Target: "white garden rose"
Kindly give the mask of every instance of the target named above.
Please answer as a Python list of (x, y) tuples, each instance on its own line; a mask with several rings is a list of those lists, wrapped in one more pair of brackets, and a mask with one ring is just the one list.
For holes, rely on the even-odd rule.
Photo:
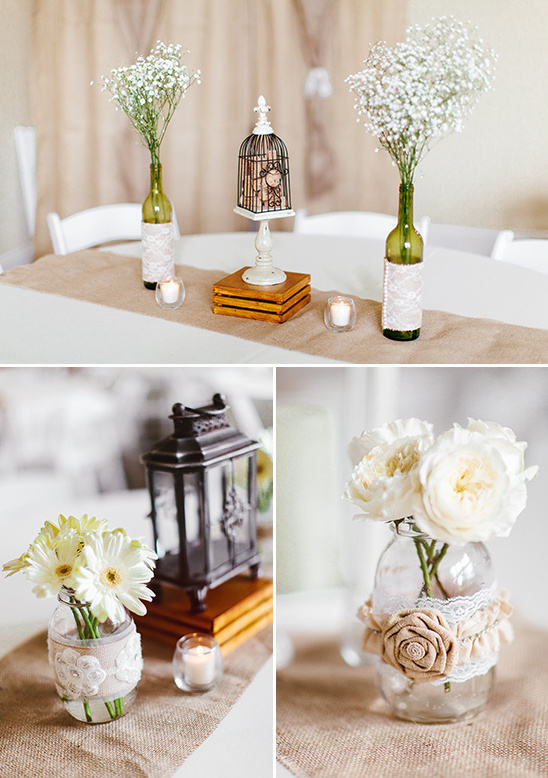
[(433, 442), (432, 425), (413, 418), (406, 420), (399, 420), (368, 432), (353, 440), (349, 448), (349, 453), (355, 466), (350, 480), (346, 486), (344, 497), (361, 508), (363, 517), (386, 521), (399, 519), (411, 515), (414, 482), (410, 480), (410, 475), (424, 453)]
[(457, 426), (442, 434), (421, 458), (419, 465), (410, 474), (414, 484), (412, 514), (418, 527), (436, 540), (454, 544), (488, 540), (494, 537), (508, 535), (517, 517), (525, 507), (527, 498), (525, 481), (536, 474), (536, 468), (523, 469), (523, 444), (516, 443), (513, 432), (497, 425), (470, 420), (468, 430)]
[(356, 465), (375, 448), (407, 438), (426, 437), (431, 445), (433, 441), (433, 425), (428, 422), (421, 421), (415, 418), (410, 418), (403, 420), (398, 420), (385, 424), (370, 431), (365, 431), (351, 441), (348, 450), (349, 455), (354, 466)]
[(524, 463), (524, 454), (528, 443), (517, 441), (515, 433), (509, 428), (504, 427), (494, 422), (485, 422), (469, 418), (467, 429), (484, 435), (500, 452), (510, 470), (516, 474), (522, 474), (528, 481), (538, 473), (538, 467), (534, 466), (525, 470)]

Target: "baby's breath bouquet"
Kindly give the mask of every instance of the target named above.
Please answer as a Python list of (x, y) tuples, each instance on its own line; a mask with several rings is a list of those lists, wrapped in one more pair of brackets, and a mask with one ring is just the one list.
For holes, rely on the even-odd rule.
[(397, 226), (387, 235), (384, 267), (382, 329), (384, 337), (399, 341), (410, 341), (419, 337), (422, 321), (422, 296), (423, 238), (413, 227), (413, 179), (417, 165), (436, 140), (462, 128), (464, 119), (472, 112), (480, 94), (492, 87), (495, 56), (482, 42), (473, 26), (450, 17), (442, 17), (423, 27), (417, 26), (408, 29), (406, 40), (391, 47), (384, 42), (374, 44), (361, 72), (345, 79), (357, 97), (355, 108), (365, 129), (378, 139), (381, 147), (387, 150), (400, 174), (399, 204)]
[[(9, 576), (21, 571), (34, 585), (33, 592), (39, 597), (58, 596), (59, 605), (50, 625), (49, 638), (50, 662), (54, 670), (58, 692), (71, 715), (88, 722), (115, 719), (122, 715), (134, 696), (133, 690), (140, 676), (142, 662), (139, 637), (127, 611), (142, 615), (147, 613), (143, 601), (150, 601), (155, 594), (145, 585), (152, 579), (156, 554), (139, 540), (130, 538), (123, 529), (108, 530), (107, 521), (85, 516), (81, 518), (60, 515), (56, 524), (47, 520), (35, 539), (21, 556), (3, 565), (3, 571)], [(110, 646), (105, 655), (103, 645), (106, 639)]]
[(381, 147), (387, 150), (399, 170), (402, 184), (411, 184), (416, 167), (435, 141), (453, 132), (461, 132), (465, 118), (471, 114), (481, 94), (493, 87), (496, 56), (484, 43), (473, 25), (450, 16), (440, 18), (423, 27), (417, 25), (406, 30), (406, 40), (391, 47), (381, 41), (374, 44), (361, 72), (349, 76), (346, 81), (358, 99), (354, 106), (365, 129), (378, 139)]
[(139, 134), (150, 151), (152, 164), (159, 164), (160, 147), (170, 121), (179, 103), (193, 83), (200, 83), (200, 71), (191, 71), (182, 62), (183, 47), (179, 44), (168, 44), (158, 41), (155, 47), (147, 57), (139, 56), (133, 65), (112, 69), (109, 76), (102, 76), (103, 90), (111, 93), (110, 100), (127, 115), (134, 130)]
[(142, 274), (145, 288), (154, 290), (161, 280), (175, 276), (174, 253), (174, 213), (171, 201), (163, 191), (160, 148), (168, 126), (179, 103), (191, 85), (200, 82), (200, 71), (191, 71), (182, 62), (182, 45), (159, 42), (147, 57), (140, 56), (133, 65), (112, 69), (109, 76), (103, 76), (103, 89), (111, 93), (110, 100), (127, 115), (134, 130), (139, 134), (151, 154), (150, 175), (150, 191), (142, 205)]

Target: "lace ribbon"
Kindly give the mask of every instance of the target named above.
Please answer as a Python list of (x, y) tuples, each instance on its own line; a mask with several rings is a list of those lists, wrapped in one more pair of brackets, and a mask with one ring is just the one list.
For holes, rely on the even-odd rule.
[(384, 605), (393, 604), (396, 608), (377, 612), (370, 599), (358, 610), (358, 617), (366, 626), (363, 649), (368, 652), (378, 654), (384, 662), (414, 682), (444, 683), (445, 681), (462, 682), (485, 673), (496, 664), (500, 645), (513, 641), (513, 632), (509, 619), (512, 609), (507, 592), (492, 586), (467, 597), (457, 597), (444, 600), (425, 598), (412, 602), (407, 597), (387, 598)]
[(79, 642), (67, 642), (48, 636), (48, 648), (50, 665), (53, 669), (58, 693), (63, 699), (74, 700), (86, 698), (123, 696), (135, 687), (140, 678), (143, 665), (140, 637), (133, 622), (122, 635), (110, 641), (109, 636), (98, 641), (86, 640)]
[(174, 245), (173, 226), (172, 222), (161, 224), (142, 222), (142, 261), (143, 281), (152, 283), (160, 281), (170, 275), (174, 275)]
[(382, 320), (382, 328), (387, 329), (404, 331), (420, 329), (422, 321), (422, 288), (423, 262), (407, 265), (399, 265), (384, 259)]

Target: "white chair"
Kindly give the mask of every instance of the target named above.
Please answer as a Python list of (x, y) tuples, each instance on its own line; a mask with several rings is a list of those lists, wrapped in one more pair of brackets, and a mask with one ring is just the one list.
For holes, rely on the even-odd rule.
[(14, 136), (24, 209), (29, 236), (32, 240), (35, 232), (36, 205), (37, 201), (36, 186), (36, 151), (35, 130), (34, 126), (16, 126), (14, 130)]
[(548, 273), (548, 239), (518, 239), (507, 244), (501, 257), (499, 257), (502, 261), (507, 262), (538, 271)]
[(430, 225), (429, 238), (429, 245), (451, 248), (465, 252), (479, 254), (500, 260), (507, 245), (513, 240), (514, 234), (511, 230), (501, 230), (463, 226), (438, 224), (434, 223)]
[[(315, 215), (308, 215), (306, 210), (300, 209), (295, 213), (294, 233), (310, 234), (337, 235), (374, 238), (384, 240), (388, 234), (396, 225), (397, 221), (396, 217), (388, 214), (360, 211), (345, 211), (324, 213)], [(422, 238), (424, 243), (428, 241), (430, 217), (423, 217), (416, 227)]]
[[(65, 255), (75, 251), (116, 241), (124, 241), (141, 240), (141, 205), (137, 203), (126, 203), (100, 206), (81, 211), (61, 219), (58, 213), (52, 212), (47, 214), (47, 222), (53, 247), (55, 254)], [(175, 238), (179, 238), (180, 234), (175, 212), (173, 210), (174, 234)]]

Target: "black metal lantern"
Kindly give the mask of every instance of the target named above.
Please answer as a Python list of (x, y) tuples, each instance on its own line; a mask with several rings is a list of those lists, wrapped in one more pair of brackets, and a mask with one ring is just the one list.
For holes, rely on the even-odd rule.
[(259, 444), (229, 425), (227, 418), (228, 406), (222, 394), (215, 394), (212, 404), (198, 409), (192, 409), (180, 404), (173, 405), (174, 432), (141, 458), (146, 467), (147, 483), (151, 499), (151, 515), (155, 548), (158, 555), (154, 580), (168, 583), (184, 589), (189, 593), (193, 612), (204, 611), (206, 591), (249, 568), (254, 579), (259, 575), (260, 558), (257, 549), (256, 508), (257, 496), (256, 461)]

